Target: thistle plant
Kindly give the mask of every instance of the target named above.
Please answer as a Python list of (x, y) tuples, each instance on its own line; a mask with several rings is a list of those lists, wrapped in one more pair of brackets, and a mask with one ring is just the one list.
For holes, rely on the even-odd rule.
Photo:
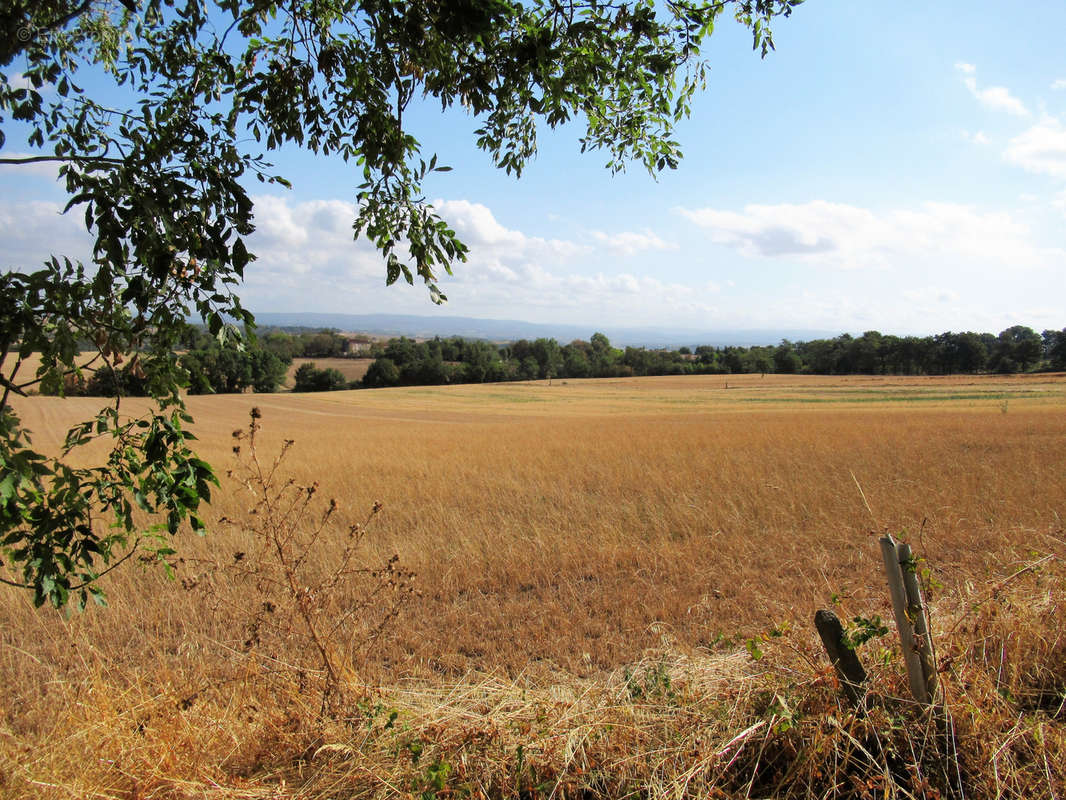
[(232, 594), (221, 590), (223, 581), (236, 588), (236, 609), (218, 606), (225, 613), (237, 612), (241, 625), (236, 651), (264, 657), (280, 668), (296, 669), (301, 683), (315, 683), (322, 696), (322, 713), (333, 713), (351, 685), (367, 649), (385, 633), (415, 592), (414, 573), (402, 567), (396, 554), (373, 566), (362, 553), (369, 527), (384, 506), (376, 501), (363, 521), (343, 522), (337, 500), (322, 501), (317, 481), (305, 486), (286, 474), (282, 465), (295, 442), (287, 439), (273, 458), (266, 461), (259, 452), (260, 410), (252, 408), (248, 427), (233, 431), (233, 452), (238, 463), (226, 473), (252, 498), (246, 519), (236, 520), (224, 517), (219, 522), (240, 528), (251, 540), (249, 547), (212, 558), (203, 574), (187, 582), (206, 588), (214, 587), (218, 598)]

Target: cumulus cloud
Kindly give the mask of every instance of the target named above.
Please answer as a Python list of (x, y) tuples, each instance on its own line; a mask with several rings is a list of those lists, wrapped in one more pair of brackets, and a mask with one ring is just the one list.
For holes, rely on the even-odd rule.
[(1061, 90), (1066, 89), (1066, 78), (1060, 78), (1053, 81), (1050, 88), (1054, 90)]
[(291, 203), (284, 197), (265, 195), (253, 197), (256, 232), (249, 237), (248, 248), (258, 256), (254, 267), (248, 270), (247, 285), (252, 292), (265, 292), (280, 296), (308, 293), (325, 297), (344, 292), (344, 287), (384, 274), (380, 258), (372, 245), (364, 239), (355, 242), (352, 225), (357, 212), (354, 204), (337, 200), (319, 200)]
[(971, 93), (982, 105), (991, 110), (1000, 111), (1019, 116), (1027, 116), (1031, 114), (1022, 101), (1012, 95), (1007, 88), (999, 86), (979, 87), (975, 75), (977, 70), (974, 65), (958, 61), (955, 66), (957, 70), (964, 74), (963, 83)]
[(521, 259), (547, 259), (551, 260), (571, 257), (587, 250), (588, 246), (567, 240), (532, 237), (517, 230), (507, 228), (498, 222), (490, 209), (485, 205), (464, 200), (439, 200), (433, 203), (439, 215), (448, 221), (463, 241), (472, 247), (479, 247), (482, 251), (493, 255)]
[[(681, 309), (707, 310), (702, 298), (713, 293), (713, 288), (673, 284), (632, 272), (595, 272), (595, 262), (605, 253), (630, 253), (671, 247), (653, 232), (586, 232), (575, 240), (537, 237), (501, 224), (488, 207), (461, 199), (436, 202), (437, 210), (471, 248), (468, 262), (456, 265), (454, 277), (443, 275), (441, 285), (451, 296), (450, 312), (497, 317), (503, 308), (521, 316), (521, 309), (608, 309), (617, 314), (640, 313), (651, 297)], [(336, 200), (292, 201), (285, 196), (262, 195), (253, 197), (256, 231), (247, 238), (247, 246), (256, 256), (239, 291), (248, 306), (259, 310), (312, 309), (359, 312), (386, 311), (429, 313), (426, 289), (386, 288), (383, 257), (365, 237), (355, 240), (352, 225), (358, 211), (353, 203)], [(64, 216), (57, 202), (0, 202), (0, 248), (4, 269), (33, 269), (52, 254), (88, 261), (92, 243), (76, 210)]]
[(916, 208), (876, 212), (866, 208), (818, 200), (803, 204), (749, 205), (738, 211), (710, 208), (676, 209), (684, 217), (705, 230), (713, 242), (732, 248), (751, 259), (788, 259), (846, 269), (882, 269), (912, 259), (934, 256), (1012, 262), (1045, 263), (1046, 257), (1030, 243), (1028, 227), (1005, 212), (981, 212), (967, 205), (928, 202)]
[(611, 234), (595, 230), (590, 233), (594, 241), (600, 246), (615, 254), (628, 257), (643, 251), (661, 250), (677, 250), (677, 244), (665, 241), (649, 229), (642, 232), (624, 232)]
[(1045, 174), (1060, 178), (1066, 178), (1066, 128), (1058, 119), (1046, 118), (1012, 139), (1008, 144), (1005, 154), (1007, 160), (1031, 172)]
[[(699, 317), (712, 312), (710, 301), (718, 288), (711, 282), (696, 288), (629, 272), (609, 273), (588, 268), (606, 252), (619, 256), (676, 247), (651, 231), (631, 232), (589, 231), (574, 239), (543, 238), (503, 225), (488, 206), (466, 200), (437, 200), (432, 204), (470, 249), (468, 261), (455, 266), (455, 276), (442, 276), (441, 287), (449, 297), (449, 312), (485, 316), (499, 316), (503, 308), (513, 315), (557, 318), (571, 311), (577, 316), (640, 315), (651, 301)], [(384, 287), (384, 265), (378, 252), (365, 240), (352, 241), (352, 224), (357, 210), (353, 204), (336, 201), (291, 202), (282, 196), (253, 197), (257, 230), (248, 243), (259, 259), (249, 271), (244, 296), (250, 307), (264, 309), (301, 307), (346, 310), (428, 313), (425, 292)]]
[(92, 242), (84, 228), (82, 216), (75, 210), (67, 214), (62, 214), (62, 205), (50, 202), (0, 202), (0, 250), (3, 254), (0, 268), (27, 271), (35, 269), (51, 256), (87, 262), (92, 252)]
[(708, 231), (713, 242), (733, 247), (748, 257), (804, 256), (827, 253), (839, 250), (841, 245), (834, 237), (834, 232), (855, 227), (868, 227), (870, 214), (866, 211), (845, 205), (817, 201), (806, 205), (785, 205), (773, 206), (749, 205), (741, 212), (705, 208), (699, 209), (679, 209), (682, 215)]

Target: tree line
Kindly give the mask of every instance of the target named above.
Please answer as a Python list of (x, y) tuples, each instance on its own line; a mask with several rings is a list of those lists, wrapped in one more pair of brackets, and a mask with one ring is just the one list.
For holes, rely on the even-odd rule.
[[(1012, 326), (999, 333), (949, 332), (925, 337), (885, 335), (873, 330), (856, 337), (845, 333), (833, 338), (793, 342), (785, 340), (774, 346), (709, 346), (650, 349), (642, 347), (615, 347), (603, 333), (562, 345), (554, 338), (522, 339), (504, 345), (454, 337), (417, 341), (407, 337), (394, 338), (383, 344), (371, 342), (369, 337), (344, 336), (333, 330), (289, 332), (275, 328), (246, 338), (244, 348), (224, 347), (202, 328), (191, 328), (182, 341), (186, 349), (176, 357), (187, 376), (187, 392), (195, 394), (278, 391), (294, 358), (370, 357), (374, 359), (362, 380), (349, 381), (340, 371), (305, 362), (295, 372), (293, 390), (300, 392), (413, 385), (496, 382), (544, 379), (627, 377), (662, 375), (767, 373), (804, 374), (941, 375), (1066, 370), (1066, 329), (1037, 332), (1026, 326)], [(67, 380), (65, 395), (147, 395), (150, 378), (135, 361), (123, 367), (107, 366)], [(368, 346), (356, 352), (354, 341)]]
[[(345, 336), (332, 329), (287, 331), (282, 329), (266, 329), (257, 336), (245, 334), (242, 347), (224, 346), (202, 326), (189, 326), (181, 338), (181, 350), (176, 357), (178, 365), (186, 376), (186, 389), (189, 394), (240, 393), (249, 390), (266, 393), (277, 391), (283, 384), (288, 369), (294, 358), (323, 358), (356, 357), (354, 346), (371, 342), (368, 336)], [(116, 363), (71, 373), (65, 378), (62, 393), (68, 396), (148, 396), (151, 376), (138, 359), (124, 365)], [(336, 370), (318, 370), (305, 363), (296, 372), (296, 391), (348, 388), (348, 381)]]
[(520, 340), (501, 346), (456, 337), (419, 342), (404, 338), (390, 340), (362, 380), (365, 387), (564, 378), (622, 377), (661, 375), (764, 373), (935, 375), (990, 372), (1011, 373), (1037, 369), (1066, 370), (1066, 331), (1045, 330), (1042, 335), (1025, 326), (1013, 326), (996, 335), (988, 333), (947, 333), (924, 337), (901, 337), (869, 331), (856, 338), (846, 333), (834, 338), (795, 342), (784, 340), (776, 346), (711, 346), (681, 347), (676, 350), (635, 347), (615, 348), (602, 333), (561, 346), (555, 339)]

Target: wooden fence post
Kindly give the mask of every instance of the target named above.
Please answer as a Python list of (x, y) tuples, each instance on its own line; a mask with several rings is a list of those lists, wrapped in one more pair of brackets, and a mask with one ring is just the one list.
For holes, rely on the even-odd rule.
[(937, 687), (937, 672), (927, 614), (920, 587), (910, 545), (906, 543), (898, 543), (897, 552), (907, 598), (907, 616), (914, 623), (915, 637), (914, 645), (918, 650), (928, 701), (932, 702), (935, 696)]
[[(901, 565), (900, 552), (890, 534), (879, 538), (886, 576), (892, 600), (893, 612), (900, 638), (911, 693), (915, 700), (921, 703), (931, 703), (932, 693), (921, 653), (922, 646), (909, 613), (911, 609), (904, 580), (904, 571)], [(916, 619), (921, 619), (925, 636), (921, 639), (928, 639), (928, 630), (919, 594), (916, 598)], [(935, 668), (933, 668), (931, 684), (935, 687)], [(909, 548), (907, 562), (910, 566)], [(916, 577), (913, 582), (917, 588)]]
[(844, 642), (844, 629), (837, 615), (831, 610), (822, 609), (815, 613), (814, 622), (827, 653), (835, 669), (844, 692), (854, 706), (862, 708), (867, 675), (859, 660), (855, 651)]

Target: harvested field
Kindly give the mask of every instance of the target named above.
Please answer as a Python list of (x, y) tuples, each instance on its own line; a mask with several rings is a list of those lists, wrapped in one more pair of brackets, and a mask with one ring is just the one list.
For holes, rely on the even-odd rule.
[[(364, 796), (449, 792), (479, 796), (530, 796), (529, 767), (565, 795), (703, 796), (714, 785), (731, 797), (754, 791), (731, 770), (759, 773), (755, 751), (726, 764), (724, 744), (754, 725), (775, 758), (786, 759), (782, 708), (816, 721), (836, 701), (809, 623), (814, 610), (836, 601), (848, 616), (890, 618), (875, 537), (886, 531), (909, 540), (928, 566), (936, 632), (971, 689), (952, 688), (988, 718), (969, 722), (974, 761), (985, 764), (1008, 734), (995, 727), (1007, 691), (1040, 707), (1044, 754), (1063, 754), (1062, 683), (1063, 569), (1066, 504), (1066, 376), (947, 378), (768, 376), (757, 375), (527, 383), (285, 395), (193, 397), (188, 400), (204, 456), (222, 471), (234, 463), (232, 431), (246, 427), (253, 405), (262, 411), (258, 450), (268, 464), (286, 438), (295, 441), (281, 469), (340, 505), (307, 559), (322, 574), (343, 554), (348, 521), (360, 521), (380, 502), (359, 551), (360, 564), (380, 565), (390, 557), (416, 574), (416, 594), (398, 595), (400, 613), (360, 650), (345, 650), (347, 692), (357, 697), (367, 732), (358, 735), (315, 709), (315, 669), (295, 632), (260, 638), (264, 584), (220, 577), (256, 553), (250, 495), (225, 476), (210, 516), (221, 520), (207, 538), (181, 537), (176, 581), (134, 566), (104, 578), (112, 607), (63, 620), (56, 612), (35, 611), (15, 589), (0, 595), (3, 678), (12, 690), (2, 706), (5, 791), (24, 797), (52, 784), (55, 796)], [(97, 406), (93, 399), (27, 398), (17, 406), (40, 446), (57, 447), (67, 426)], [(1021, 757), (1003, 784), (1014, 791), (1064, 791), (1061, 771)], [(905, 692), (898, 664), (868, 648), (886, 693)], [(364, 575), (340, 591), (333, 610), (355, 607), (377, 578)], [(108, 761), (79, 776), (70, 763), (95, 747)], [(451, 765), (439, 788), (427, 770), (432, 763)], [(354, 626), (350, 635), (361, 643), (370, 629)], [(394, 733), (389, 708), (408, 733)], [(752, 659), (751, 641), (768, 659)]]

